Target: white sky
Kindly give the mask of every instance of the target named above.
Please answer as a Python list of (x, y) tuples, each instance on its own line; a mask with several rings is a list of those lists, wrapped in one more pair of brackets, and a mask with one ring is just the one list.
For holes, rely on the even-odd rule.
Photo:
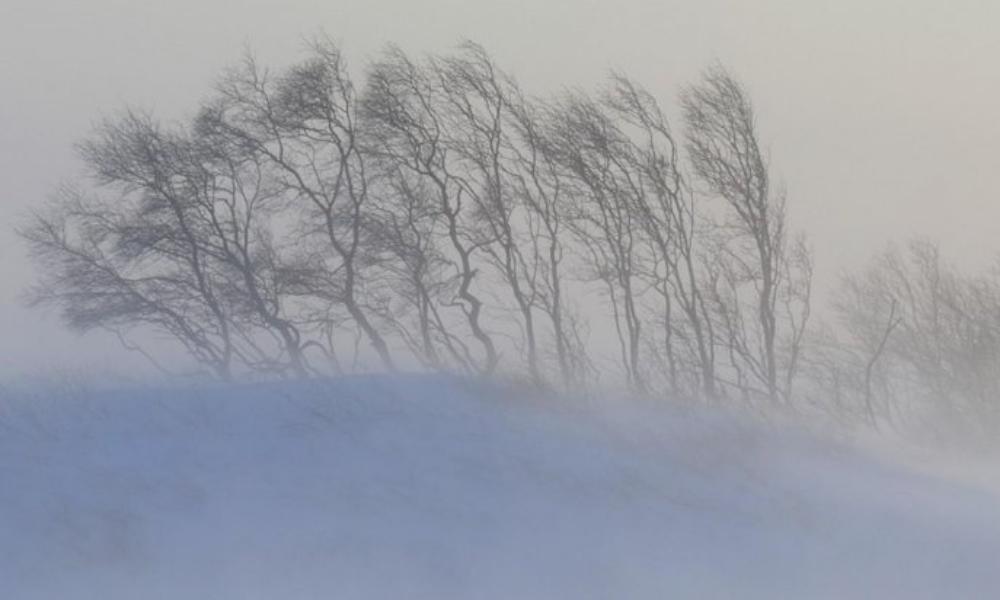
[(787, 183), (792, 224), (810, 234), (822, 281), (856, 265), (888, 241), (919, 233), (939, 238), (949, 256), (980, 267), (1000, 252), (1000, 204), (994, 179), (1000, 168), (1000, 3), (991, 1), (869, 0), (600, 0), (251, 0), (244, 2), (213, 0), (0, 0), (0, 375), (84, 367), (113, 368), (136, 363), (108, 342), (66, 334), (52, 317), (22, 308), (17, 297), (32, 278), (21, 248), (10, 230), (29, 208), (41, 202), (58, 183), (78, 173), (71, 145), (87, 134), (95, 118), (128, 104), (150, 108), (167, 118), (183, 117), (204, 96), (218, 71), (250, 44), (264, 62), (281, 65), (295, 58), (302, 37), (324, 30), (339, 41), (357, 66), (386, 43), (394, 42), (413, 52), (446, 50), (464, 37), (483, 43), (528, 89), (541, 92), (565, 86), (592, 86), (610, 68), (624, 69), (658, 92), (665, 103), (673, 103), (678, 89), (716, 58), (734, 70), (751, 89), (778, 174)]

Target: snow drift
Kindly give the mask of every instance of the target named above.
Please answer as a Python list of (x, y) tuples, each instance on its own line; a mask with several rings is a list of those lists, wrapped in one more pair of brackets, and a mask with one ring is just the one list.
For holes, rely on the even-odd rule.
[(922, 473), (843, 445), (719, 417), (682, 415), (663, 408), (558, 398), (437, 377), (399, 376), (285, 384), (63, 393), (0, 393), (0, 597), (14, 599), (78, 599), (547, 598), (975, 598), (1000, 594), (1000, 502), (992, 490)]

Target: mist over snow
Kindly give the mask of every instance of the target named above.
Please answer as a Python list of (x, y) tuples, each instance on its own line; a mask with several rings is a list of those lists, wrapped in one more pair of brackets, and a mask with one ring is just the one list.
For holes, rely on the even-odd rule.
[(647, 403), (565, 397), (438, 376), (372, 376), (288, 383), (139, 388), (111, 390), (23, 388), (0, 391), (0, 598), (24, 600), (68, 598), (80, 599), (547, 598), (988, 598), (1000, 588), (1000, 497), (990, 488), (918, 471), (897, 460), (818, 438), (710, 414), (687, 414)]
[(1000, 213), (997, 179), (1000, 93), (1000, 2), (728, 0), (479, 1), (475, 0), (142, 0), (0, 0), (0, 365), (0, 600), (392, 600), (931, 599), (1000, 598)]

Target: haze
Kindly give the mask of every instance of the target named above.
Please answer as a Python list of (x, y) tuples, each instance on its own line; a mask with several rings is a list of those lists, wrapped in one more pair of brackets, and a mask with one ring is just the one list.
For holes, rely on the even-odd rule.
[(32, 278), (22, 247), (10, 229), (61, 183), (79, 174), (71, 145), (88, 133), (95, 118), (127, 105), (149, 108), (165, 118), (183, 117), (207, 92), (218, 72), (249, 46), (268, 64), (284, 65), (296, 57), (303, 37), (324, 30), (339, 42), (357, 67), (390, 41), (414, 53), (446, 50), (465, 37), (481, 43), (533, 93), (562, 86), (591, 86), (611, 68), (622, 69), (650, 86), (666, 103), (707, 64), (719, 60), (746, 82), (758, 110), (762, 135), (788, 191), (791, 225), (808, 233), (816, 253), (818, 283), (823, 287), (842, 269), (852, 268), (888, 242), (923, 233), (940, 241), (945, 252), (967, 266), (984, 266), (1000, 249), (995, 233), (1000, 210), (994, 195), (1000, 121), (991, 117), (1000, 102), (1000, 75), (994, 62), (1000, 54), (1000, 4), (968, 0), (946, 3), (915, 0), (806, 3), (793, 0), (676, 2), (664, 0), (506, 2), (378, 0), (253, 2), (92, 0), (87, 2), (7, 0), (0, 5), (0, 159), (0, 282), (0, 376), (55, 368), (117, 369), (140, 361), (98, 334), (81, 339), (64, 331), (54, 317), (24, 308), (19, 297)]
[(666, 598), (982, 598), (1000, 590), (1000, 256), (998, 186), (1000, 2), (911, 0), (493, 0), (0, 0), (0, 589), (0, 598)]

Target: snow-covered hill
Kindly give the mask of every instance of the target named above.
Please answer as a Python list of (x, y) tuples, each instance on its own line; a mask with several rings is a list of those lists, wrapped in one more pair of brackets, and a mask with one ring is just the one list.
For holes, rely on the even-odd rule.
[(919, 473), (856, 450), (797, 434), (656, 408), (539, 397), (480, 384), (417, 376), (354, 378), (331, 382), (121, 391), (0, 395), (0, 599), (250, 599), (455, 598), (525, 599), (760, 598), (990, 598), (1000, 596), (1000, 497), (985, 489)]

